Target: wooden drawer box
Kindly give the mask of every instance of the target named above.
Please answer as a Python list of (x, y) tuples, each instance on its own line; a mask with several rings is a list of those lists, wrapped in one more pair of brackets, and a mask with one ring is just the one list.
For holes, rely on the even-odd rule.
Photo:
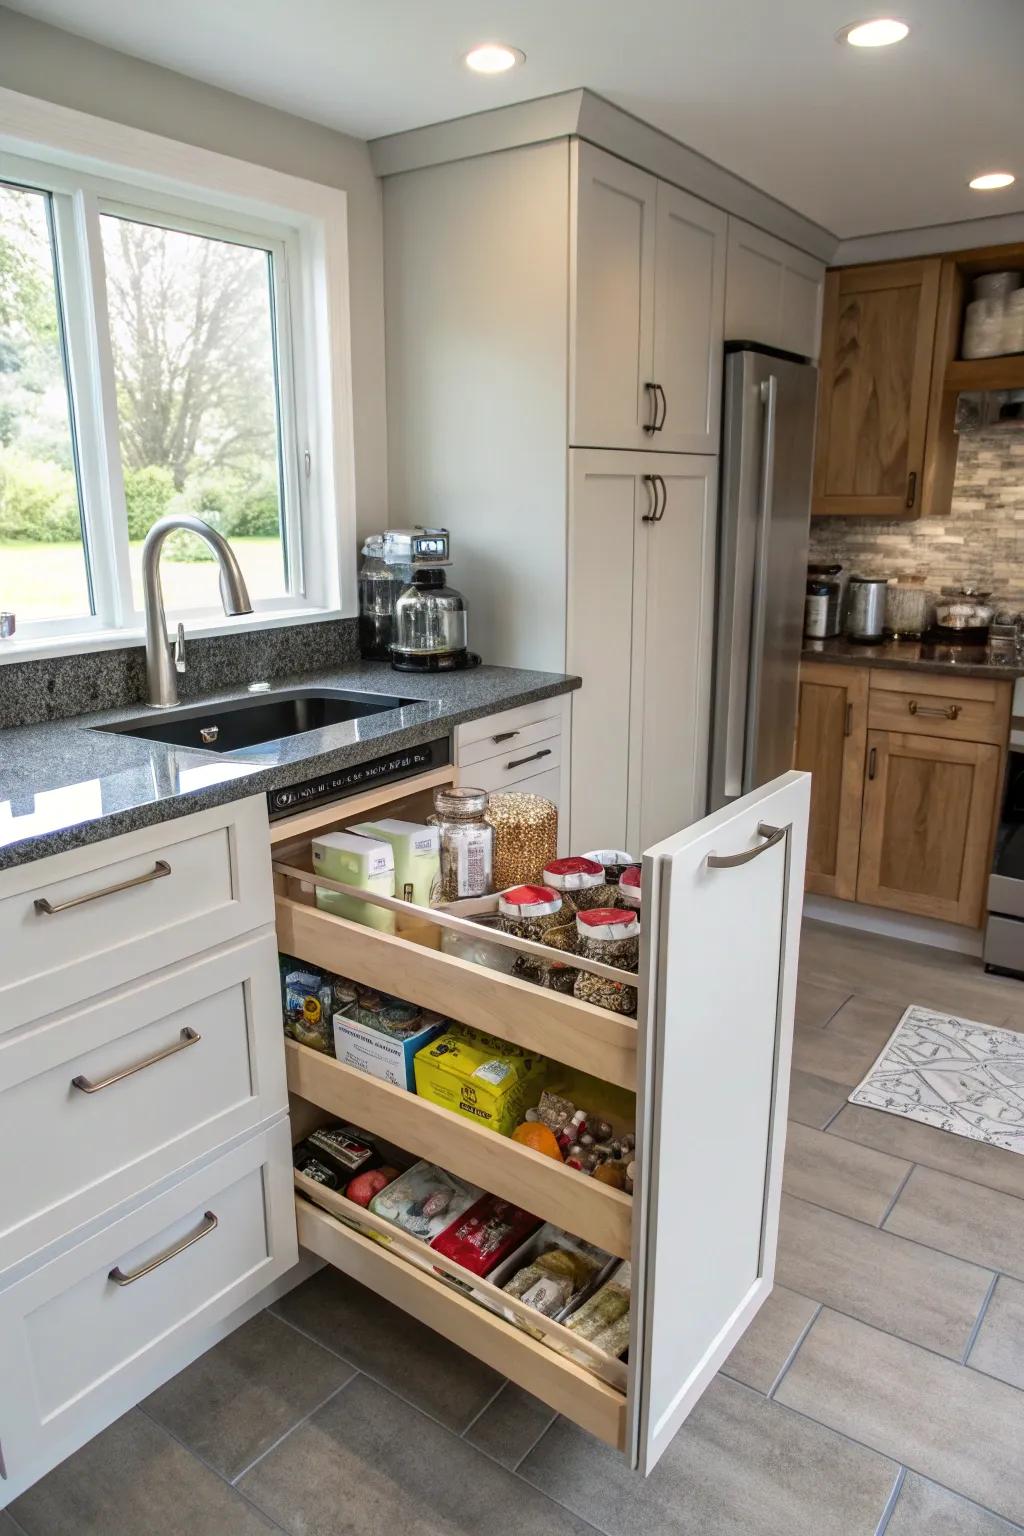
[(267, 813), (262, 795), (15, 868), (0, 875), (0, 1034), (233, 938), (272, 920), (272, 885), (266, 859)]
[(288, 1108), (281, 1051), (277, 949), (273, 934), (265, 932), (65, 1012), (41, 1026), (0, 1038), (0, 1168), (13, 1171), (27, 1156), (31, 1176), (0, 1179), (0, 1271), (132, 1197), (164, 1176)]
[(282, 1121), (246, 1141), (0, 1291), (0, 1436), (6, 1477), (0, 1488), (10, 1498), (190, 1361), (203, 1343), (205, 1333), (295, 1264), (297, 1258), (288, 1121)]
[(1004, 746), (1007, 739), (1011, 684), (999, 680), (963, 678), (872, 669), (870, 676), (868, 728)]

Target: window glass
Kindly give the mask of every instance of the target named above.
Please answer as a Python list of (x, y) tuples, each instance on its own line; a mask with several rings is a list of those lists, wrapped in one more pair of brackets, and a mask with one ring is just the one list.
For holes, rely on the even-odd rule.
[[(167, 512), (188, 512), (203, 518), (231, 541), (254, 601), (279, 598), (288, 594), (272, 257), (266, 250), (105, 212), (101, 220), (134, 601), (142, 608), (141, 547), (149, 526)], [(220, 607), (217, 564), (201, 538), (177, 531), (165, 543), (160, 573), (169, 612)]]
[(0, 607), (16, 612), (19, 622), (83, 618), (92, 612), (89, 572), (82, 526), (81, 503), (49, 195), (32, 189), (0, 183)]

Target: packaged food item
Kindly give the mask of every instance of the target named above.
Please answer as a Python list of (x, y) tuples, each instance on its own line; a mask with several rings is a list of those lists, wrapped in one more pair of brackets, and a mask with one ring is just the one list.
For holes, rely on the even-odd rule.
[[(617, 908), (596, 908), (578, 914), (576, 920), (580, 954), (587, 958), (621, 969), (635, 972), (639, 965), (639, 921), (636, 913)], [(637, 1006), (637, 993), (635, 987), (598, 976), (582, 970), (577, 972), (573, 994), (579, 999), (622, 1014), (635, 1015)]]
[(333, 1054), (333, 1041), (329, 1025), (330, 986), (322, 972), (283, 955), (279, 957), (282, 983), (283, 1023), (285, 1035), (304, 1045), (327, 1054)]
[(633, 1131), (617, 1134), (610, 1121), (578, 1106), (565, 1096), (545, 1089), (536, 1109), (526, 1111), (526, 1127), (542, 1128), (554, 1137), (560, 1154), (568, 1166), (631, 1194), (633, 1190), (633, 1173), (635, 1154), (635, 1135)]
[(440, 1016), (371, 989), (359, 988), (356, 1001), (333, 1018), (334, 1053), (339, 1061), (382, 1080), (415, 1092), (415, 1059), (417, 1052), (429, 1045), (447, 1027), (448, 1021)]
[(539, 883), (543, 867), (557, 856), (558, 811), (555, 805), (542, 797), (522, 791), (507, 791), (490, 794), (487, 807), (487, 819), (494, 829), (494, 889), (501, 890), (525, 883)]
[(609, 904), (640, 913), (641, 905), (641, 896), (642, 874), (641, 866), (633, 865), (623, 871), (616, 890), (614, 902)]
[[(395, 895), (394, 855), (390, 843), (349, 833), (328, 833), (312, 839), (312, 859), (314, 872), (336, 881), (387, 896)], [(316, 906), (338, 916), (387, 932), (395, 932), (395, 914), (351, 896), (316, 887)]]
[(440, 836), (436, 825), (425, 825), (397, 819), (386, 818), (376, 821), (365, 821), (348, 829), (355, 834), (388, 842), (392, 847), (394, 859), (395, 893), (398, 897), (424, 907), (435, 907), (440, 901), (441, 886), (439, 848)]
[(429, 1243), (482, 1196), (483, 1191), (428, 1162), (422, 1160), (408, 1169), (371, 1199), (369, 1208), (372, 1213)]
[(304, 1143), (293, 1151), (293, 1163), (298, 1172), (329, 1189), (337, 1191), (340, 1187), (341, 1180), (338, 1174), (317, 1158), (309, 1154)]
[(501, 1286), (505, 1291), (546, 1316), (556, 1318), (579, 1302), (607, 1264), (609, 1258), (599, 1250), (554, 1228), (544, 1227), (538, 1235), (533, 1255)]
[(615, 889), (607, 883), (603, 866), (595, 860), (583, 856), (550, 860), (543, 868), (542, 879), (544, 885), (557, 891), (562, 898), (563, 910), (574, 916), (578, 910), (613, 905), (616, 893)]
[(375, 1196), (398, 1176), (399, 1171), (393, 1167), (386, 1165), (359, 1173), (345, 1188), (345, 1197), (357, 1204), (367, 1207)]
[(618, 885), (622, 874), (626, 868), (637, 863), (636, 859), (628, 853), (621, 850), (592, 850), (582, 856), (588, 859), (598, 862), (604, 867), (606, 881), (610, 885)]
[(486, 1194), (432, 1240), (431, 1247), (479, 1277), (487, 1275), (541, 1225), (537, 1218), (508, 1202), (492, 1195)]
[(414, 1057), (416, 1094), (507, 1136), (523, 1120), (525, 1109), (539, 1097), (547, 1067), (546, 1059), (484, 1033), (454, 1024)]
[(341, 1182), (347, 1182), (357, 1173), (381, 1164), (382, 1160), (373, 1142), (366, 1133), (351, 1125), (338, 1124), (317, 1129), (310, 1134), (302, 1145), (304, 1151), (331, 1169)]
[[(631, 1264), (623, 1260), (606, 1281), (565, 1320), (566, 1327), (589, 1341), (610, 1356), (618, 1358), (630, 1344)], [(579, 1358), (585, 1362), (587, 1357), (581, 1354)]]
[[(558, 893), (544, 886), (530, 884), (517, 886), (501, 892), (498, 899), (499, 925), (502, 931), (511, 936), (546, 944), (548, 932), (566, 925), (562, 915), (562, 900)], [(524, 956), (527, 967), (538, 968), (538, 962), (534, 957)]]
[(441, 901), (448, 902), (485, 895), (493, 890), (494, 830), (485, 818), (488, 802), (488, 792), (466, 786), (439, 788), (434, 791), (435, 821), (440, 839)]

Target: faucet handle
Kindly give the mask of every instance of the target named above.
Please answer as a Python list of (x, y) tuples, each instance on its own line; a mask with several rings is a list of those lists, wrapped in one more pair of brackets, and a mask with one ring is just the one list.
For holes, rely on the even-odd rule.
[(185, 637), (184, 624), (180, 621), (177, 626), (177, 633), (173, 648), (173, 656), (175, 668), (178, 674), (185, 674), (187, 670), (187, 665), (185, 653)]

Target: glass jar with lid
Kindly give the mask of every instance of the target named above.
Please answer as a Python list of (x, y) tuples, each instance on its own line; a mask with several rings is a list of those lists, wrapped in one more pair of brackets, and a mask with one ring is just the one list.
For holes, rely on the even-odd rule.
[(843, 566), (836, 563), (810, 563), (808, 567), (805, 604), (804, 635), (809, 638), (823, 639), (837, 636), (840, 630), (841, 584), (838, 578)]
[(488, 802), (487, 791), (466, 786), (437, 788), (434, 792), (435, 815), (431, 818), (440, 831), (441, 901), (447, 902), (489, 894), (493, 888), (494, 829), (485, 818)]

